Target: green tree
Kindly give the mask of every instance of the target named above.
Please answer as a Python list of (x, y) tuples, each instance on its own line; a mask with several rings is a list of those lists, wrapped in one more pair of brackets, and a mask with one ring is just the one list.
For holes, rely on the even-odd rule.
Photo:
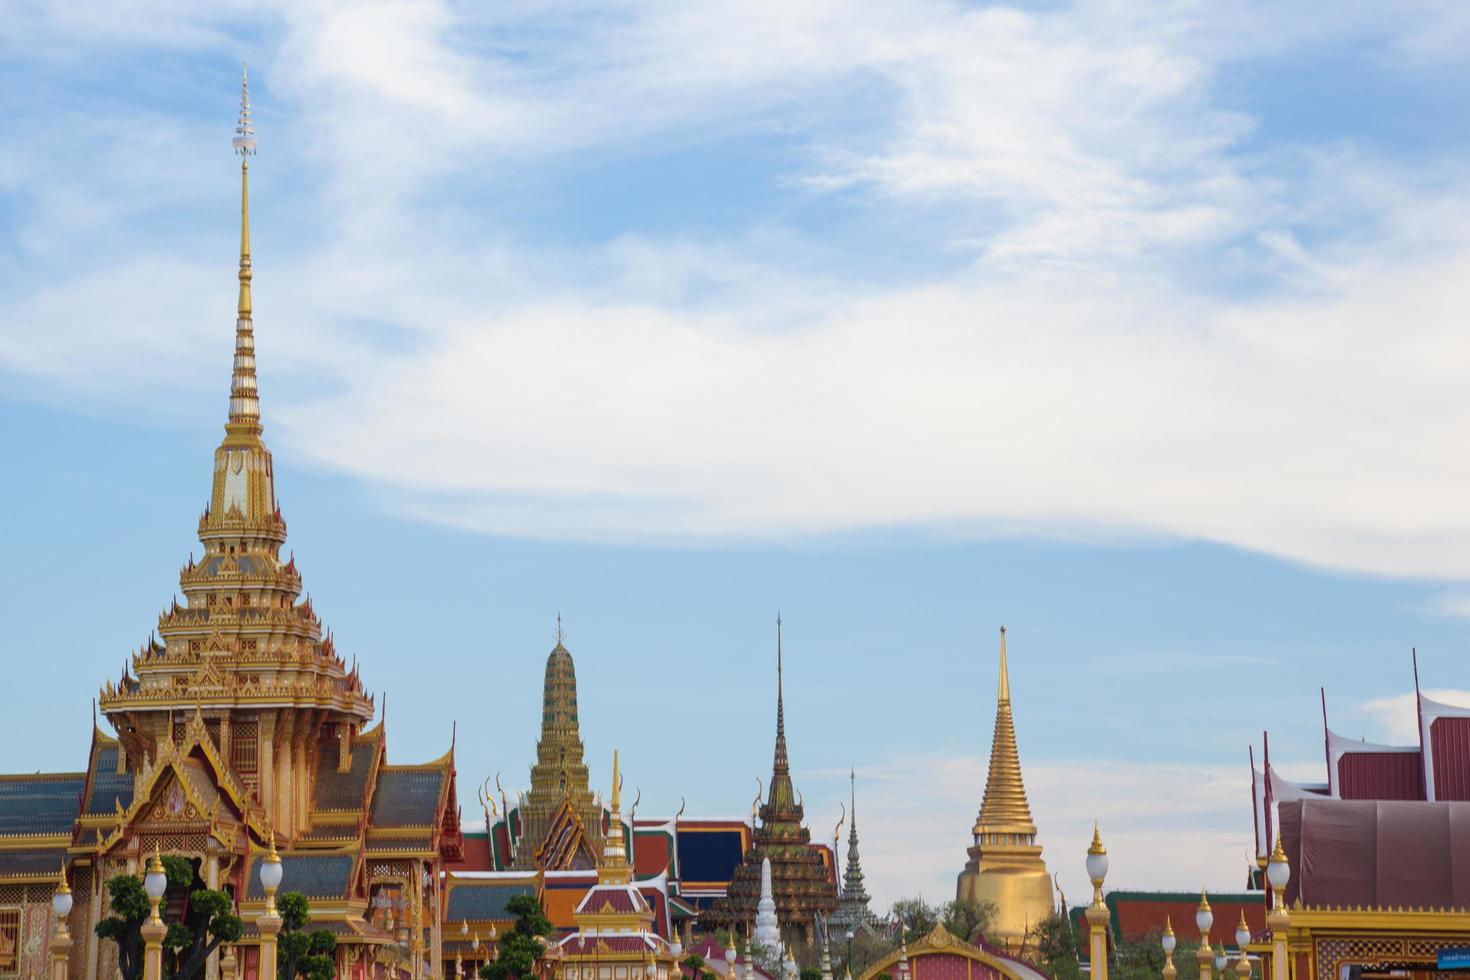
[(807, 967), (800, 970), (799, 976), (801, 980), (821, 980), (822, 976), (820, 969), (815, 967)]
[(941, 910), (927, 904), (920, 898), (896, 900), (892, 905), (890, 916), (899, 922), (903, 941), (912, 942), (932, 931), (941, 918)]
[(960, 939), (970, 942), (985, 938), (991, 926), (997, 911), (995, 904), (990, 902), (978, 902), (966, 900), (956, 900), (946, 903), (940, 910), (942, 923), (948, 932)]
[[(182, 857), (169, 856), (161, 858), (167, 880), (167, 889), (161, 903), (160, 914), (165, 919), (167, 930), (163, 943), (167, 956), (170, 975), (176, 980), (193, 980), (202, 975), (207, 958), (221, 943), (238, 941), (243, 930), (241, 920), (234, 913), (234, 901), (228, 893), (201, 888), (194, 863)], [(96, 924), (95, 933), (99, 938), (111, 940), (118, 946), (119, 970), (125, 980), (138, 980), (142, 976), (144, 943), (141, 930), (150, 913), (150, 904), (141, 880), (136, 875), (124, 874), (109, 879), (106, 884), (111, 902), (110, 915)], [(167, 919), (172, 898), (181, 892), (185, 895), (180, 920), (171, 922)]]
[(295, 980), (298, 976), (310, 980), (331, 980), (335, 974), (334, 954), (336, 943), (335, 936), (328, 930), (305, 931), (311, 915), (309, 901), (302, 893), (293, 891), (281, 895), (277, 901), (277, 912), (283, 922), (278, 940), (277, 969), (280, 980)]
[(499, 957), (483, 966), (479, 972), (480, 980), (518, 980), (531, 976), (545, 948), (541, 938), (552, 932), (552, 925), (545, 915), (538, 900), (533, 895), (517, 895), (507, 901), (506, 910), (515, 917), (515, 925), (512, 931), (501, 938), (498, 945)]
[(1041, 971), (1055, 980), (1080, 980), (1082, 973), (1080, 963), (1081, 941), (1077, 930), (1065, 911), (1052, 913), (1040, 922), (1036, 929), (1036, 942), (1030, 959)]

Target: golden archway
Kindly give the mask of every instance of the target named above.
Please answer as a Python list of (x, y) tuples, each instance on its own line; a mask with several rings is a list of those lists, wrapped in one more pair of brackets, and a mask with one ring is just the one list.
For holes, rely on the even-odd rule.
[(939, 923), (930, 933), (903, 950), (893, 952), (868, 967), (857, 980), (874, 980), (879, 974), (888, 973), (897, 979), (900, 960), (906, 955), (908, 963), (908, 980), (1046, 980), (1045, 976), (1025, 964), (994, 951), (981, 948), (955, 937)]

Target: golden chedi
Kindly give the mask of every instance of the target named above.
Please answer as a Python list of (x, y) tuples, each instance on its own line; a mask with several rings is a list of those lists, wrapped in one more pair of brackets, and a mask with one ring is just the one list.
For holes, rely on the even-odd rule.
[(999, 944), (1015, 950), (1034, 941), (1037, 926), (1053, 911), (1051, 881), (1043, 861), (1023, 782), (1013, 722), (1006, 655), (1005, 630), (1002, 626), (997, 710), (985, 794), (972, 832), (973, 844), (968, 850), (969, 859), (957, 882), (957, 900), (994, 904), (996, 911), (992, 926), (992, 938)]

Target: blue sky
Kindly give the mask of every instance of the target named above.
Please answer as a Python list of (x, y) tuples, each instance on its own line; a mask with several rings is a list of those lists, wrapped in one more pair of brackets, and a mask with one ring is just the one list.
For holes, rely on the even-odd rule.
[(176, 589), (226, 408), (239, 177), (229, 150), (241, 60), (249, 60), (261, 153), (251, 173), (256, 315), (264, 414), (292, 542), (318, 610), (387, 701), (395, 757), (437, 756), (457, 719), (463, 791), (497, 770), (514, 786), (532, 760), (541, 671), (560, 611), (576, 658), (594, 779), (617, 747), (649, 813), (740, 814), (770, 765), (775, 610), (785, 616), (792, 754), (816, 836), (830, 834), (849, 764), (859, 770), (865, 861), (878, 898), (948, 894), (980, 796), (993, 712), (997, 627), (1008, 624), (1021, 750), (1048, 860), (1076, 896), (1090, 820), (1102, 820), (1119, 886), (1235, 887), (1251, 840), (1244, 749), (1266, 727), (1289, 771), (1320, 776), (1319, 684), (1343, 734), (1402, 738), (1413, 645), (1426, 686), (1458, 696), (1470, 603), (1470, 462), (1463, 448), (1470, 260), (1466, 105), (1470, 15), (1452, 3), (1306, 5), (1116, 2), (997, 5), (538, 3), (482, 10), (436, 3), (186, 5), (14, 4), (0, 32), (0, 425), (6, 455), (0, 609), (25, 697), (0, 719), (0, 769), (78, 766), (94, 684), (115, 673)]

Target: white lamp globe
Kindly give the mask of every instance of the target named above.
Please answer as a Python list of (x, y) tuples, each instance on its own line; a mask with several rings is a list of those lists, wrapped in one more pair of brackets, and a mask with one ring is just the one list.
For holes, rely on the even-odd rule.
[(150, 900), (161, 900), (167, 889), (167, 876), (156, 853), (149, 867), (144, 879), (144, 889)]
[(724, 957), (727, 963), (733, 965), (737, 958), (737, 951), (733, 943), (725, 949)]
[(262, 886), (269, 892), (277, 889), (282, 881), (283, 871), (283, 866), (278, 856), (271, 854), (261, 862), (259, 876)]
[(69, 914), (73, 905), (73, 896), (63, 880), (62, 887), (54, 893), (52, 901), (53, 912), (58, 919), (65, 919)]
[(1195, 916), (1197, 928), (1199, 929), (1202, 938), (1207, 938), (1213, 924), (1213, 914), (1208, 906), (1202, 905), (1197, 911)]
[(1162, 935), (1160, 940), (1162, 949), (1166, 953), (1171, 953), (1176, 949), (1177, 940), (1175, 936), (1171, 931)]
[(1267, 864), (1266, 873), (1267, 879), (1274, 890), (1284, 890), (1290, 879), (1290, 865), (1283, 855), (1279, 860), (1273, 856), (1272, 860)]
[(1223, 971), (1228, 962), (1227, 955), (1220, 953), (1215, 956), (1215, 967), (1217, 971)]
[(1090, 881), (1099, 882), (1105, 879), (1109, 866), (1108, 855), (1104, 853), (1088, 852), (1086, 859), (1086, 869)]
[(1238, 926), (1235, 935), (1237, 947), (1243, 949), (1250, 944), (1252, 936), (1249, 927), (1243, 922)]

